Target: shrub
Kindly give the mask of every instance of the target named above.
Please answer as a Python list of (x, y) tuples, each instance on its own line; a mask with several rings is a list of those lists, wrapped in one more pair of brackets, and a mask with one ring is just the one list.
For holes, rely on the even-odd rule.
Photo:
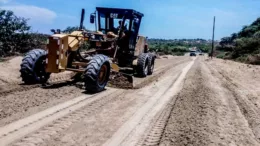
[(247, 55), (242, 55), (244, 56), (241, 56), (235, 59), (236, 61), (240, 62), (245, 63), (247, 59)]
[(181, 56), (184, 56), (185, 52), (176, 52), (171, 55)]
[(259, 51), (260, 45), (260, 39), (252, 38), (240, 38), (235, 41), (235, 47), (233, 51), (233, 58), (236, 58), (242, 56), (246, 54), (251, 54)]
[(246, 63), (257, 65), (260, 65), (260, 54), (256, 54), (258, 55), (249, 55), (246, 60)]
[(223, 59), (225, 55), (223, 54), (219, 54), (215, 57), (218, 58)]
[[(260, 48), (260, 16), (258, 19), (254, 21), (251, 25), (247, 26), (244, 26), (240, 32), (232, 34), (230, 37), (225, 37), (221, 39), (221, 41), (217, 47), (216, 45), (216, 49), (220, 51), (225, 51), (229, 52), (228, 56), (227, 53), (224, 58), (231, 59), (233, 59), (237, 61), (250, 63), (254, 64), (258, 64), (259, 60)], [(220, 54), (219, 57), (223, 57)]]

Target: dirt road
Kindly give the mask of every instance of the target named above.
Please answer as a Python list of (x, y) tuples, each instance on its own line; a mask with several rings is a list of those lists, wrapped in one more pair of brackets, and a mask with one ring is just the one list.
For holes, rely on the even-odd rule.
[[(217, 145), (260, 145), (260, 91), (260, 73), (259, 75), (260, 67), (254, 66), (249, 66), (234, 62), (215, 59), (209, 60), (202, 56), (194, 57), (185, 56), (183, 57), (174, 57), (159, 59), (156, 64), (154, 75), (144, 79), (135, 79), (135, 83), (141, 87), (134, 89), (124, 89), (109, 87), (103, 92), (96, 94), (87, 94), (80, 87), (73, 85), (70, 86), (66, 85), (50, 89), (34, 88), (29, 90), (9, 93), (5, 96), (0, 96), (1, 105), (0, 114), (0, 145), (18, 145), (67, 146), (71, 145), (84, 146), (89, 145), (93, 146), (100, 145), (108, 146), (125, 145)], [(8, 83), (2, 83), (4, 87)]]
[[(230, 76), (226, 74), (230, 68), (225, 68), (235, 64), (230, 64), (228, 65), (219, 60), (215, 60), (207, 62), (199, 59), (188, 74), (185, 81), (183, 90), (176, 96), (176, 100), (172, 101), (174, 105), (171, 112), (170, 117), (165, 128), (161, 141), (161, 145), (242, 145), (259, 145), (259, 128), (260, 124), (259, 117), (259, 109), (254, 104), (256, 103), (250, 101), (251, 96), (245, 96), (238, 84), (234, 83), (235, 81), (240, 80), (236, 75)], [(251, 91), (252, 95), (257, 91)], [(236, 74), (240, 74), (242, 72), (235, 72)], [(259, 82), (254, 86), (258, 87)], [(259, 103), (259, 94), (257, 99)]]

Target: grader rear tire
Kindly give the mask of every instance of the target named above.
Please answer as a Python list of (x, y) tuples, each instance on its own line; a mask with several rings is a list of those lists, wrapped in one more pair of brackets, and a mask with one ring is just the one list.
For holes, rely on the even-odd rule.
[(21, 68), (20, 70), (22, 81), (26, 84), (45, 83), (50, 77), (50, 73), (47, 73), (45, 70), (46, 61), (47, 53), (45, 50), (39, 49), (35, 49), (28, 52), (23, 59), (21, 65), (20, 64)]
[(137, 70), (137, 75), (140, 77), (146, 77), (148, 74), (148, 55), (147, 53), (143, 53), (138, 56), (137, 65), (136, 72)]
[(110, 66), (109, 59), (108, 57), (104, 55), (99, 54), (94, 56), (93, 56), (89, 63), (89, 64), (86, 68), (85, 73), (84, 71), (85, 89), (89, 92), (90, 92), (94, 93), (102, 91), (105, 87), (109, 79), (111, 67)]
[(153, 54), (149, 53), (148, 56), (148, 75), (152, 75), (153, 73), (154, 68), (155, 56)]

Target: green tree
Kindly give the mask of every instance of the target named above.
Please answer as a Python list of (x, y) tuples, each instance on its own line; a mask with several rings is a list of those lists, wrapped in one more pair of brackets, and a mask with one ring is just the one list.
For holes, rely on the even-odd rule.
[(238, 34), (237, 33), (233, 33), (232, 35), (231, 33), (231, 40), (232, 42), (236, 39), (238, 38)]
[(23, 42), (27, 40), (28, 38), (27, 32), (30, 30), (30, 26), (28, 26), (27, 21), (27, 19), (15, 16), (13, 12), (11, 11), (4, 10), (0, 10), (0, 56), (5, 56), (8, 54), (12, 54), (18, 50), (20, 45), (23, 45)]
[(254, 34), (254, 38), (260, 38), (260, 30), (255, 33)]
[[(77, 26), (69, 26), (61, 32), (66, 33), (73, 33), (71, 32), (75, 31), (79, 30), (79, 27)], [(83, 25), (83, 29), (86, 30), (86, 29)], [(88, 29), (87, 31), (89, 31)]]
[(44, 34), (34, 33), (31, 31), (31, 27), (27, 24), (28, 19), (23, 18), (21, 17), (17, 17), (12, 11), (0, 9), (0, 57), (3, 57), (17, 54), (18, 53), (24, 53), (34, 48), (45, 48), (45, 43), (48, 36), (48, 35)]
[(222, 38), (221, 39), (221, 40), (219, 44), (222, 46), (227, 45), (233, 44), (232, 43), (232, 37), (224, 37)]
[[(223, 37), (221, 40), (220, 45), (217, 46), (217, 50), (227, 52), (226, 54), (229, 54), (228, 58), (240, 61), (242, 61), (253, 56), (258, 56), (260, 55), (260, 18), (257, 18), (251, 25), (245, 26), (237, 33), (233, 33), (230, 37)], [(260, 62), (260, 60), (256, 60), (260, 57), (256, 57), (256, 59), (255, 60), (250, 62), (251, 63), (253, 63)]]

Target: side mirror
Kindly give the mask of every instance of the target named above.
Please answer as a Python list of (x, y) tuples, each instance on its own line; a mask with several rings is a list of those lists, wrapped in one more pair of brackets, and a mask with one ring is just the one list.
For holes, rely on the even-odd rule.
[(95, 14), (91, 14), (90, 17), (90, 22), (92, 25), (95, 21)]

